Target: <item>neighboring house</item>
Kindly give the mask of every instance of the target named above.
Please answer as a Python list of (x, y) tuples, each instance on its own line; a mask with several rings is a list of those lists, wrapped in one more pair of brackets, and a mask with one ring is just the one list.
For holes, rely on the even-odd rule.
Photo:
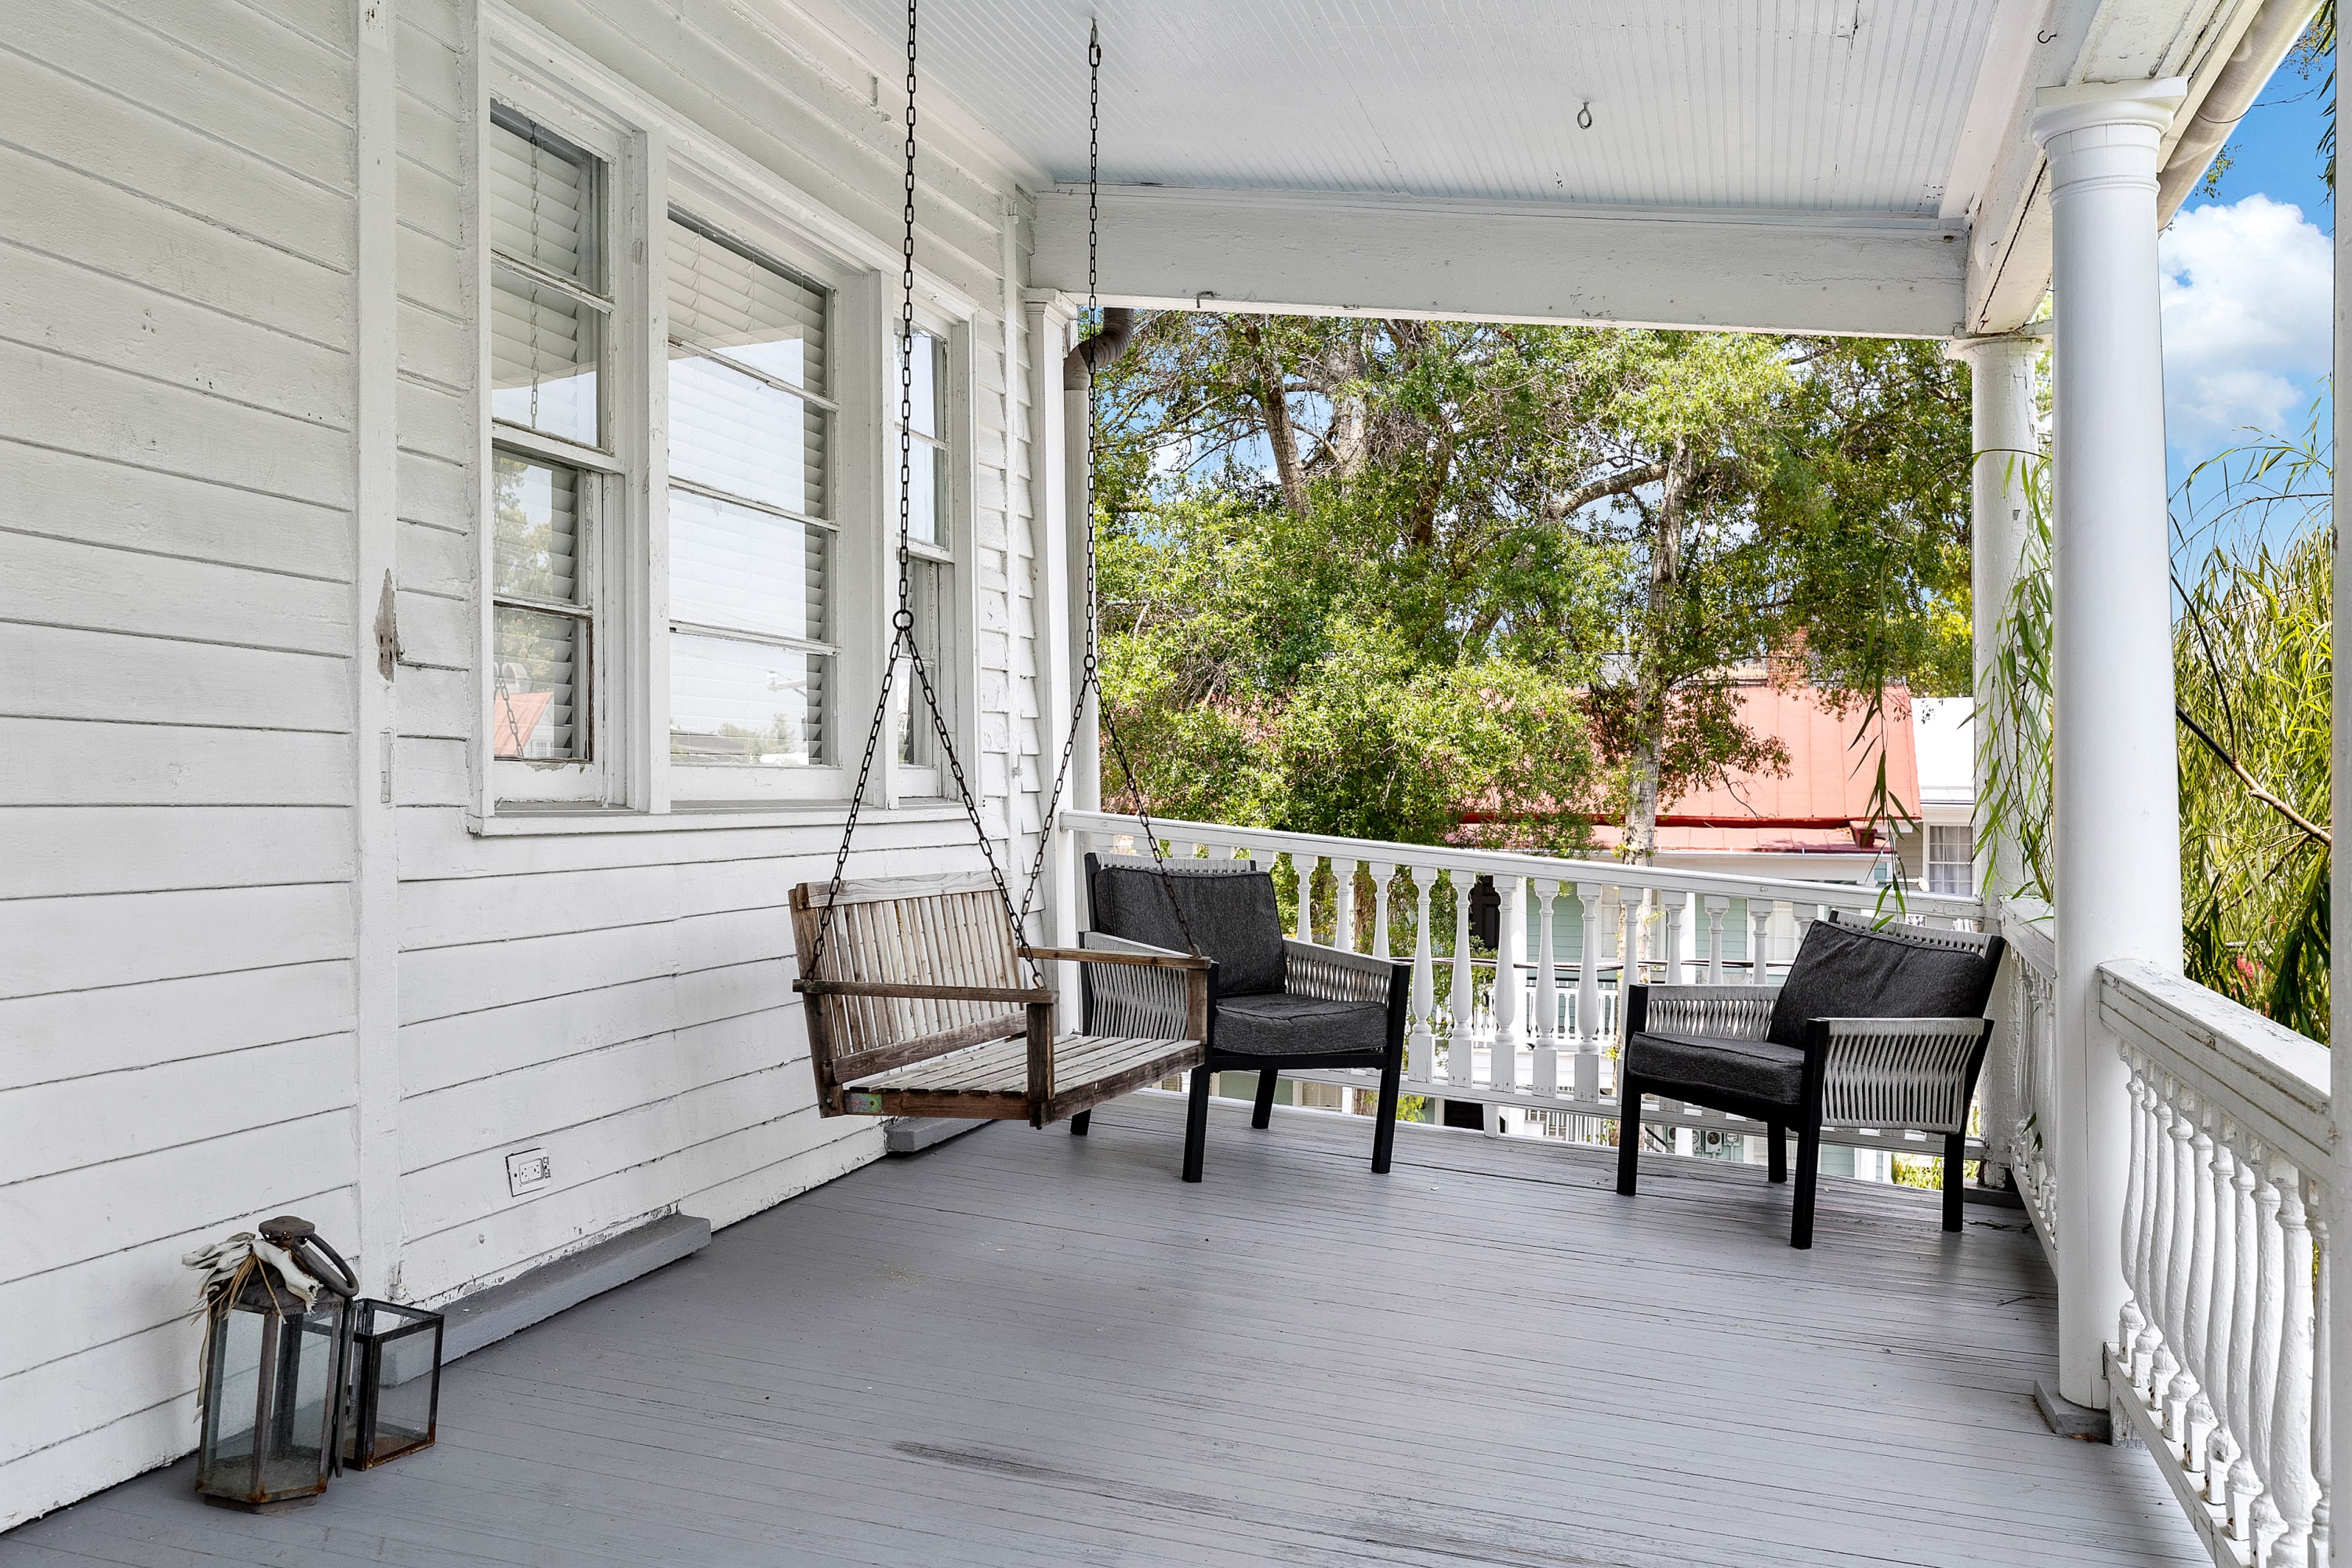
[(1920, 824), (1917, 831), (1898, 836), (1906, 881), (1926, 891), (1968, 895), (1975, 893), (1974, 845), (1976, 796), (1974, 768), (1974, 705), (1971, 698), (1916, 699), (1912, 702), (1911, 728), (1917, 771), (1917, 796), (1910, 805)]
[[(1923, 788), (1915, 710), (1929, 704), (1897, 688), (1888, 693), (1883, 726), (1858, 708), (1842, 712), (1809, 686), (1774, 684), (1759, 674), (1740, 682), (1736, 694), (1741, 721), (1759, 735), (1778, 741), (1788, 757), (1783, 771), (1740, 772), (1665, 804), (1658, 820), (1656, 864), (1687, 869), (1834, 881), (1884, 880), (1888, 874), (1890, 838), (1906, 879), (1915, 879), (1917, 831), (1902, 818), (1904, 807), (1916, 812)], [(1885, 805), (1877, 803), (1879, 737), (1884, 730), (1886, 792), (1897, 805), (1890, 835)], [(1598, 850), (1613, 854), (1623, 835), (1621, 826), (1603, 823), (1593, 830)], [(1968, 803), (1963, 800), (1957, 821), (1967, 822)]]

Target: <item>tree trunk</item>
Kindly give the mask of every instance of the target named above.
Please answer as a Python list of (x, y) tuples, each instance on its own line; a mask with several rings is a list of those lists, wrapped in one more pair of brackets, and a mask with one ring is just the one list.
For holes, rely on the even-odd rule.
[(1276, 463), (1279, 484), (1286, 506), (1297, 517), (1305, 518), (1307, 509), (1306, 486), (1296, 432), (1287, 405), (1286, 378), (1282, 367), (1267, 353), (1261, 328), (1254, 317), (1244, 321), (1242, 331), (1258, 376), (1257, 392)]
[(1645, 608), (1635, 650), (1635, 688), (1631, 726), (1633, 738), (1630, 769), (1630, 795), (1620, 853), (1621, 860), (1644, 865), (1652, 863), (1655, 850), (1661, 772), (1671, 679), (1667, 647), (1681, 590), (1681, 523), (1693, 478), (1687, 442), (1677, 439), (1666, 458), (1662, 500), (1651, 517), (1650, 567)]

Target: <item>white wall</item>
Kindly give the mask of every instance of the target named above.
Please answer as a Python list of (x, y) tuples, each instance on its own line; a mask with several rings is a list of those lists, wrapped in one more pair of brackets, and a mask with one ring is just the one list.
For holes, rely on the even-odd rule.
[[(391, 1002), (381, 1031), (355, 1032), (359, 816), (380, 784), (352, 714), (374, 665), (353, 488), (360, 467), (354, 0), (212, 0), (158, 9), (0, 0), (0, 1529), (173, 1457), (194, 1443), (191, 1245), (287, 1209), (357, 1236), (362, 1052), (391, 1052), (398, 1089), (375, 1112), (394, 1158), (398, 1295), (437, 1300), (673, 1209), (730, 1223), (877, 1154), (871, 1125), (815, 1117), (791, 973), (786, 889), (827, 869), (836, 829), (815, 812), (799, 825), (483, 835), (472, 826), (481, 416), (468, 176), (484, 70), (480, 23), (467, 0), (395, 0), (396, 559), (404, 663), (393, 685), (397, 878), (363, 907), (397, 933), (367, 984)], [(540, 2), (533, 21), (894, 250), (898, 140), (853, 47), (767, 8), (772, 27), (716, 0), (663, 7)], [(1026, 363), (1007, 364), (1005, 234), (1015, 179), (986, 146), (940, 140), (922, 195), (925, 264), (971, 300), (976, 476), (971, 508), (981, 766), (992, 830), (1034, 834), (1039, 748)], [(916, 813), (867, 829), (865, 874), (969, 854), (961, 816)], [(509, 1197), (503, 1154), (529, 1144), (549, 1151), (555, 1180), (524, 1199)]]

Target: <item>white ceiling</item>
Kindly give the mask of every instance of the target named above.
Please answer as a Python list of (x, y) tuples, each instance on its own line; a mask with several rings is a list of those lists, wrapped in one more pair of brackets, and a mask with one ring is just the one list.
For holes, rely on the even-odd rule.
[[(1937, 215), (1999, 0), (925, 0), (921, 9), (923, 83), (945, 90), (1057, 181), (1086, 178), (1087, 21), (1098, 14), (1104, 37), (1104, 182), (1726, 209)], [(904, 39), (901, 0), (843, 0), (881, 39)], [(1591, 128), (1576, 123), (1589, 101)]]

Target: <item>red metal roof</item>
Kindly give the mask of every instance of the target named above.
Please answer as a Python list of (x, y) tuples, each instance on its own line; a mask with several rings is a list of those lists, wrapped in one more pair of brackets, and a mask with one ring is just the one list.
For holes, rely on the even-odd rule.
[(1887, 789), (1905, 810), (1916, 810), (1919, 800), (1917, 763), (1908, 692), (1896, 688), (1886, 694), (1884, 727), (1873, 721), (1858, 743), (1864, 716), (1860, 707), (1843, 714), (1825, 707), (1818, 691), (1808, 686), (1776, 686), (1759, 679), (1736, 689), (1740, 720), (1754, 733), (1778, 740), (1789, 756), (1785, 773), (1743, 773), (1666, 804), (1659, 818), (1661, 827), (1843, 827), (1870, 820), (1876, 782), (1879, 734), (1885, 732)]

